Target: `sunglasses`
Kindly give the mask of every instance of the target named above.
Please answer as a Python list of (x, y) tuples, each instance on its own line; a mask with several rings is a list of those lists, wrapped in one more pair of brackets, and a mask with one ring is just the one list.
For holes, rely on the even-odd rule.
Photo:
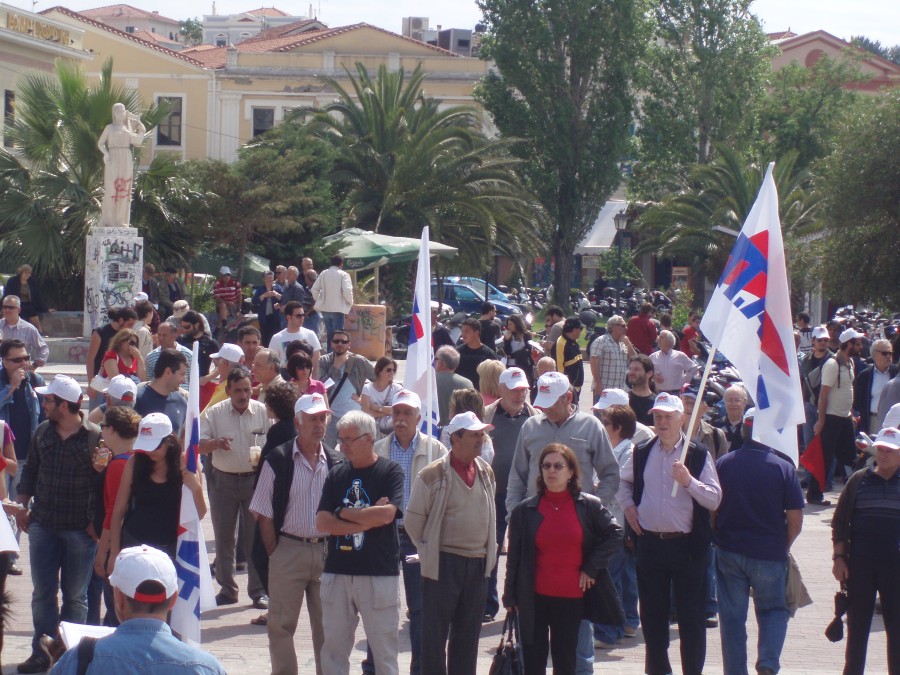
[(25, 363), (30, 361), (30, 355), (25, 355), (23, 356), (14, 358), (10, 357), (6, 357), (8, 361), (18, 364)]
[(349, 344), (349, 339), (332, 339), (332, 343), (337, 344)]
[(306, 315), (302, 312), (292, 314), (293, 318), (302, 318)]
[(542, 469), (546, 471), (554, 470), (557, 471), (561, 471), (568, 468), (567, 464), (559, 462), (553, 463), (548, 462), (544, 462), (541, 466)]
[(873, 350), (873, 353), (880, 354), (884, 356), (888, 356), (889, 357), (893, 355), (893, 351), (887, 351)]

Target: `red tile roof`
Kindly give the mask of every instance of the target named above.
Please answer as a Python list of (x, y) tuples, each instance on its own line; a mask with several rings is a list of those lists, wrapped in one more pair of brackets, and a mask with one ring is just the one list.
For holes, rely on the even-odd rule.
[(327, 26), (315, 19), (305, 19), (296, 22), (264, 29), (257, 34), (242, 41), (242, 43), (246, 43), (250, 41), (256, 41), (279, 37), (283, 37), (290, 34), (294, 34), (298, 35), (313, 30), (320, 30), (327, 29)]
[(138, 17), (155, 19), (178, 25), (179, 21), (148, 11), (144, 10), (125, 4), (116, 4), (107, 6), (85, 10), (79, 13), (92, 19), (101, 20), (106, 17), (112, 18), (123, 17)]
[(767, 37), (771, 40), (780, 40), (788, 38), (796, 37), (797, 34), (789, 29), (785, 31), (773, 32), (767, 33)]
[(170, 39), (164, 35), (144, 30), (134, 31), (133, 35), (149, 42), (153, 42), (161, 44), (164, 46), (169, 45), (175, 45), (180, 44), (176, 41)]
[(247, 14), (251, 14), (259, 16), (282, 17), (293, 16), (289, 13), (274, 7), (266, 8), (265, 6), (257, 9), (246, 11), (241, 13)]
[(157, 43), (142, 39), (133, 34), (119, 30), (99, 21), (89, 18), (84, 15), (61, 6), (57, 6), (43, 10), (38, 14), (45, 15), (57, 12), (98, 29), (128, 40), (152, 50), (178, 59), (198, 67), (207, 67), (203, 62), (177, 51), (169, 49)]

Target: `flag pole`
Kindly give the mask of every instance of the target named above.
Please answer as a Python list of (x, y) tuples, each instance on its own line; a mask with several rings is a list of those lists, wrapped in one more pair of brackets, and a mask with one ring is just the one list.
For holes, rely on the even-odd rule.
[[(688, 427), (688, 433), (692, 433), (694, 425), (697, 419), (700, 407), (699, 403), (702, 399), (704, 394), (707, 381), (714, 359), (716, 349), (713, 345), (710, 350), (702, 375), (697, 396), (697, 401), (694, 406), (691, 415)], [(683, 447), (679, 461), (683, 464), (685, 462), (691, 438), (686, 438)], [(678, 491), (679, 483), (674, 481), (671, 495), (674, 499)]]

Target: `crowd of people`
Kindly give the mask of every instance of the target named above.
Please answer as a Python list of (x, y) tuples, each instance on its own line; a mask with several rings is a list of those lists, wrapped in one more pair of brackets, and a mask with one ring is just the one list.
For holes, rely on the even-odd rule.
[[(214, 576), (219, 606), (241, 602), (237, 573), (246, 571), (248, 601), (262, 612), (251, 621), (267, 628), (272, 673), (299, 673), (295, 636), (305, 601), (317, 674), (347, 674), (359, 619), (368, 641), (363, 673), (398, 674), (401, 587), (405, 595), (413, 675), (475, 674), (481, 628), (505, 610), (519, 617), (526, 674), (544, 673), (551, 655), (556, 675), (591, 671), (596, 649), (611, 649), (643, 632), (646, 673), (669, 674), (669, 623), (678, 623), (683, 673), (703, 672), (708, 628), (721, 628), (725, 672), (747, 673), (746, 620), (751, 593), (760, 632), (755, 671), (776, 674), (791, 611), (785, 592), (791, 546), (800, 532), (805, 503), (829, 506), (813, 476), (808, 476), (806, 501), (794, 463), (752, 439), (754, 411), (746, 389), (736, 383), (726, 392), (721, 416), (707, 421), (708, 405), (696, 386), (699, 314), (676, 334), (669, 317), (654, 318), (650, 304), (629, 320), (614, 315), (586, 353), (593, 382), (589, 412), (578, 405), (585, 383), (580, 321), (551, 305), (542, 345), (518, 316), (501, 323), (490, 303), (462, 325), (459, 345), (434, 321), (438, 425), (433, 436), (425, 433), (420, 396), (396, 382), (397, 364), (389, 355), (373, 363), (356, 352), (342, 321), (353, 305), (352, 287), (339, 255), (320, 276), (310, 267), (277, 267), (252, 294), (261, 327), (242, 326), (231, 343), (214, 338), (242, 308), (228, 267), (216, 282), (213, 322), (189, 307), (176, 275), (159, 282), (152, 267), (145, 269), (145, 298), (109, 312), (109, 324), (93, 332), (87, 364), (88, 402), (76, 380), (61, 374), (46, 384), (34, 368), (47, 360), (46, 344), (19, 319), (21, 297), (4, 297), (0, 413), (9, 500), (4, 504), (31, 547), (33, 651), (17, 672), (44, 672), (56, 657), (59, 620), (117, 626), (114, 641), (96, 643), (97, 661), (134, 653), (134, 634), (150, 629), (174, 640), (164, 622), (174, 596), (169, 567), (174, 559), (183, 486), (201, 515), (210, 512), (215, 542)], [(891, 669), (900, 668), (897, 534), (900, 530), (900, 406), (893, 347), (887, 340), (871, 343), (871, 365), (861, 359), (862, 336), (850, 327), (832, 336), (821, 326), (798, 355), (809, 417), (802, 439), (821, 437), (831, 481), (857, 462), (857, 429), (871, 435), (876, 460), (848, 478), (834, 516), (834, 575), (850, 592), (846, 673), (863, 673), (875, 592), (881, 593)], [(196, 346), (202, 392), (199, 448), (202, 472), (186, 469), (181, 441), (187, 412), (187, 379)], [(206, 658), (185, 652), (186, 672), (221, 672)], [(21, 574), (16, 557), (8, 556), (7, 573)], [(498, 557), (507, 551), (506, 578), (498, 573)], [(62, 673), (76, 664), (69, 654), (59, 662)], [(317, 338), (320, 319), (328, 334), (324, 344)]]

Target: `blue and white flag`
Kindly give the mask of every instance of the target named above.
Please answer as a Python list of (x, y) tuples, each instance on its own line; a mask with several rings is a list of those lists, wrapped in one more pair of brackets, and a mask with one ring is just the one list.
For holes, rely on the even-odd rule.
[[(189, 644), (199, 645), (201, 641), (201, 612), (216, 608), (216, 603), (206, 546), (199, 516), (192, 492), (184, 485), (182, 491), (176, 554), (176, 568), (179, 584), (179, 593), (171, 614), (171, 626)], [(199, 387), (198, 342), (195, 342), (191, 367), (188, 407), (184, 430), (185, 463), (188, 470), (196, 473), (198, 469), (197, 457), (199, 444)]]
[(422, 430), (427, 434), (438, 435), (438, 401), (435, 375), (433, 365), (433, 345), (431, 315), (429, 239), (429, 229), (426, 225), (422, 231), (421, 245), (418, 263), (413, 302), (412, 320), (410, 325), (404, 387), (418, 395), (422, 403)]

